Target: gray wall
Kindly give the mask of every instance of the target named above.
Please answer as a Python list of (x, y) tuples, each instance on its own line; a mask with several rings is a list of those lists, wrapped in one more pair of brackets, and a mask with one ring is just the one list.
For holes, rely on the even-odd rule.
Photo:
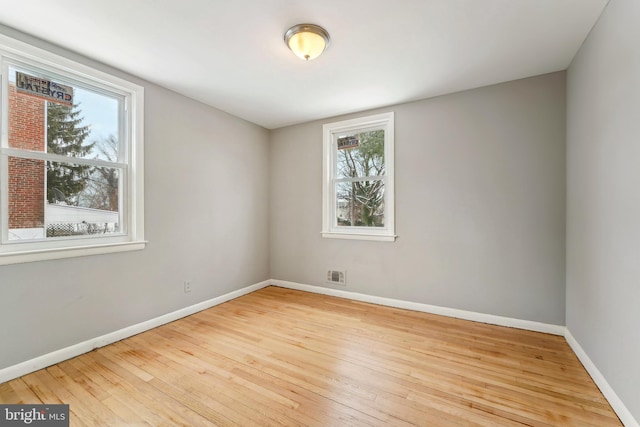
[[(269, 278), (268, 232), (268, 131), (262, 128), (149, 83), (131, 79), (145, 87), (145, 161), (145, 221), (148, 246), (143, 251), (4, 266), (0, 266), (0, 369), (82, 341), (132, 325)], [(185, 295), (182, 286), (183, 280), (192, 280), (193, 291)], [(0, 26), (0, 32), (16, 37), (17, 33)], [(85, 63), (96, 65), (67, 52), (66, 56)], [(57, 54), (66, 52), (48, 46)], [(20, 35), (25, 42), (34, 40)]]
[(396, 218), (398, 239), (394, 243), (327, 239), (321, 238), (322, 144), (322, 124), (356, 115), (344, 116), (279, 129), (271, 132), (270, 157), (271, 232), (270, 236), (271, 278), (328, 287), (324, 282), (327, 268), (346, 269), (348, 291), (561, 325), (565, 323), (565, 72), (560, 72), (382, 109), (374, 112), (395, 111), (396, 197)]
[(568, 98), (567, 133), (568, 137), (567, 270), (567, 327), (636, 419), (640, 420), (640, 128), (640, 2), (636, 0), (611, 0), (600, 19), (568, 70)]

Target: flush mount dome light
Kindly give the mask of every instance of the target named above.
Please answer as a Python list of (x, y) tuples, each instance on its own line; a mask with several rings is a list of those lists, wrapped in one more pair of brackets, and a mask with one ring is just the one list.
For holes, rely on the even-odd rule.
[(299, 24), (290, 28), (284, 35), (284, 41), (293, 53), (300, 58), (307, 61), (314, 59), (320, 55), (326, 48), (329, 44), (329, 35), (327, 31), (321, 27), (313, 24)]

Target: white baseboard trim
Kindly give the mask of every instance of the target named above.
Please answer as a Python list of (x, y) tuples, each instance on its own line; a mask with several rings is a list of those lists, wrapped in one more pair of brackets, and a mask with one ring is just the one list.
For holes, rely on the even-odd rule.
[(563, 326), (505, 317), (438, 306), (420, 303), (374, 296), (358, 293), (298, 283), (271, 279), (271, 285), (286, 288), (333, 296), (381, 305), (440, 315), (485, 323), (563, 336), (565, 332), (565, 327)]
[(591, 360), (587, 354), (570, 332), (567, 327), (565, 333), (565, 339), (587, 371), (602, 393), (608, 401), (617, 415), (623, 423), (625, 427), (640, 427), (640, 425), (609, 384), (603, 375)]
[(270, 281), (267, 280), (193, 305), (122, 329), (64, 348), (0, 370), (0, 384), (44, 368), (93, 350), (174, 321), (258, 290), (270, 285)]

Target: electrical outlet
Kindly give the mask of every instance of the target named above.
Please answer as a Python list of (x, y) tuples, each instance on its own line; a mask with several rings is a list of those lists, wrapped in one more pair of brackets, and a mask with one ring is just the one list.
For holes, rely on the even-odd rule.
[(192, 289), (191, 286), (191, 281), (184, 281), (184, 293), (190, 293)]

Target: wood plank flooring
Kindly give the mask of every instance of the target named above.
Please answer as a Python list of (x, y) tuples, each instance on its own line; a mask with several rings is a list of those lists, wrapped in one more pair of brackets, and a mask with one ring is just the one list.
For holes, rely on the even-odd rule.
[(269, 287), (166, 325), (0, 385), (1, 403), (70, 403), (71, 425), (236, 426), (297, 425), (304, 426), (581, 426), (622, 426), (619, 420), (562, 337), (454, 319), (279, 288)]

